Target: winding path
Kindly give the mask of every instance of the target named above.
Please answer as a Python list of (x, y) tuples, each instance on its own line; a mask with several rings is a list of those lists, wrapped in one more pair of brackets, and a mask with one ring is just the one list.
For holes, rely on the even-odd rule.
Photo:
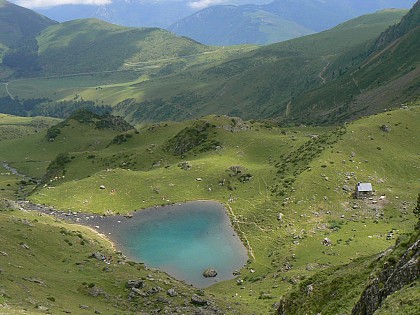
[(15, 100), (14, 96), (11, 94), (8, 88), (9, 82), (5, 83), (4, 82), (5, 88), (5, 89), (7, 93), (12, 100)]

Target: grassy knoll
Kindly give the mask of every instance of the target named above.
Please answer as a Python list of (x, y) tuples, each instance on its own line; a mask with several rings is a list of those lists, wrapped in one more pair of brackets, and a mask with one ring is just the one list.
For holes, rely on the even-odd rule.
[[(249, 250), (250, 261), (241, 272), (239, 285), (233, 280), (217, 284), (208, 289), (223, 307), (235, 302), (238, 308), (246, 307), (249, 314), (266, 314), (272, 310), (272, 305), (293, 286), (327, 268), (353, 263), (364, 269), (365, 262), (359, 259), (379, 252), (392, 245), (396, 238), (414, 227), (412, 208), (419, 189), (418, 143), (420, 107), (413, 106), (406, 109), (395, 110), (364, 118), (340, 128), (301, 127), (280, 128), (267, 122), (248, 122), (225, 116), (208, 116), (195, 121), (159, 123), (124, 132), (96, 129), (91, 125), (69, 120), (52, 143), (40, 135), (0, 142), (2, 159), (11, 159), (18, 168), (36, 174), (24, 160), (29, 149), (34, 157), (55, 160), (59, 176), (48, 178), (46, 185), (30, 196), (30, 200), (65, 210), (101, 213), (126, 213), (150, 206), (201, 199), (217, 200), (226, 205), (234, 226)], [(359, 181), (372, 183), (376, 193), (371, 200), (355, 200), (352, 195), (355, 184)], [(334, 305), (334, 310), (345, 312), (362, 289), (364, 273), (353, 282), (354, 290), (346, 305)], [(328, 247), (322, 243), (325, 238), (329, 239)], [(64, 157), (56, 158), (59, 153), (65, 153)], [(37, 146), (31, 144), (36, 137)], [(20, 148), (12, 153), (12, 147)]]

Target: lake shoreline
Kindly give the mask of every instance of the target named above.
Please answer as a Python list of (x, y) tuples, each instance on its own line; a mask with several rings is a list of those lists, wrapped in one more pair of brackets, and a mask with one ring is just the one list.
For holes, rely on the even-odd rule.
[[(249, 252), (238, 235), (233, 226), (231, 215), (226, 206), (216, 201), (210, 200), (200, 200), (181, 203), (158, 206), (134, 211), (125, 215), (104, 215), (76, 212), (69, 212), (60, 211), (51, 207), (33, 204), (26, 202), (20, 202), (19, 204), (23, 209), (41, 212), (74, 224), (85, 226), (100, 237), (105, 239), (112, 244), (113, 249), (120, 252), (129, 260), (145, 264), (147, 267), (159, 270), (168, 274), (180, 281), (190, 284), (198, 288), (203, 288), (208, 287), (221, 281), (230, 280), (235, 278), (234, 271), (245, 267)], [(162, 269), (152, 265), (130, 252), (130, 248), (123, 244), (120, 237), (115, 236), (118, 234), (125, 234), (121, 231), (121, 227), (132, 226), (146, 217), (149, 221), (154, 223), (159, 213), (164, 212), (171, 214), (187, 204), (187, 206), (206, 207), (213, 206), (218, 211), (223, 210), (224, 216), (222, 220), (223, 230), (228, 231), (230, 238), (237, 238), (237, 241), (227, 239), (223, 241), (233, 242), (234, 251), (239, 253), (238, 257), (242, 257), (243, 263), (228, 274), (223, 271), (213, 278), (204, 278), (201, 271), (199, 275), (195, 272), (198, 281), (187, 280), (184, 276), (180, 276), (178, 271), (174, 268), (170, 267), (170, 263)], [(210, 265), (203, 269), (214, 267)], [(212, 255), (218, 254), (217, 250)], [(216, 210), (210, 210), (211, 212)]]

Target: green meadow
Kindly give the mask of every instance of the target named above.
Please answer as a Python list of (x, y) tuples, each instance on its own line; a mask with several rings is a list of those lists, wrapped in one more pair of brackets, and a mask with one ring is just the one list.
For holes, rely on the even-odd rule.
[[(231, 312), (246, 307), (250, 314), (266, 314), (272, 310), (272, 305), (296, 283), (323, 270), (352, 262), (382, 251), (392, 245), (397, 237), (412, 230), (414, 219), (412, 209), (419, 189), (418, 142), (420, 108), (414, 104), (407, 109), (400, 109), (366, 117), (342, 127), (303, 127), (281, 128), (268, 122), (245, 121), (225, 116), (209, 116), (196, 120), (179, 123), (169, 122), (143, 126), (123, 133), (110, 129), (96, 129), (94, 125), (70, 119), (60, 124), (61, 133), (51, 142), (43, 131), (22, 138), (0, 141), (0, 159), (9, 162), (21, 172), (43, 179), (42, 186), (33, 191), (30, 185), (26, 186), (29, 200), (65, 211), (105, 214), (125, 214), (149, 207), (193, 200), (217, 200), (225, 205), (235, 228), (249, 251), (249, 263), (240, 273), (241, 284), (237, 285), (234, 280), (217, 284), (207, 289), (222, 306), (231, 307), (233, 302), (238, 303)], [(375, 193), (372, 199), (358, 200), (351, 196), (358, 181), (372, 183)], [(2, 197), (10, 198), (19, 179), (12, 176), (1, 176)], [(354, 296), (343, 305), (343, 309), (349, 307), (362, 289), (363, 275), (359, 276)], [(63, 165), (56, 158), (61, 153), (69, 157)], [(324, 238), (329, 238), (331, 246), (322, 245)], [(52, 171), (50, 161), (60, 166)]]

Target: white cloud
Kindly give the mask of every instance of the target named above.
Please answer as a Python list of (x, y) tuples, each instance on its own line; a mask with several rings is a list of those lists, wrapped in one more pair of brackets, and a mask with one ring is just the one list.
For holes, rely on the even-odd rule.
[(109, 4), (113, 1), (111, 0), (16, 0), (18, 1), (13, 1), (17, 4), (24, 7), (29, 8), (43, 8), (56, 6), (60, 5), (71, 4), (79, 4), (100, 5)]
[(211, 6), (222, 4), (224, 4), (229, 1), (223, 0), (199, 0), (197, 1), (189, 2), (189, 6), (193, 8), (193, 9), (197, 9), (200, 10), (208, 7)]

